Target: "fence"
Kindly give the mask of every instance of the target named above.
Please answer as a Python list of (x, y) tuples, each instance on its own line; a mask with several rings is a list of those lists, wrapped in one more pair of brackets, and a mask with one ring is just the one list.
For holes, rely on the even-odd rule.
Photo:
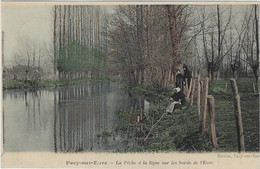
[[(201, 79), (199, 75), (198, 77), (191, 80), (190, 86), (187, 86), (184, 90), (184, 92), (186, 96), (186, 100), (190, 106), (193, 106), (195, 92), (197, 96), (197, 107), (198, 115), (200, 119), (200, 131), (202, 135), (204, 135), (206, 130), (207, 114), (208, 111), (210, 118), (211, 133), (212, 143), (215, 150), (219, 148), (217, 141), (216, 131), (215, 120), (216, 111), (215, 110), (216, 106), (214, 97), (212, 95), (208, 95), (209, 83), (209, 78)], [(231, 79), (231, 85), (233, 93), (235, 109), (235, 120), (237, 133), (238, 147), (238, 151), (240, 152), (244, 152), (245, 150), (244, 136), (243, 129), (241, 110), (240, 101), (240, 97), (238, 91), (238, 90), (235, 79)]]
[[(213, 96), (208, 94), (209, 86), (209, 78), (201, 79), (199, 75), (197, 78), (192, 78), (189, 86), (187, 85), (184, 89), (184, 93), (186, 97), (186, 101), (189, 106), (193, 106), (195, 95), (197, 95), (197, 106), (198, 116), (200, 120), (200, 131), (202, 135), (204, 135), (206, 131), (207, 116), (207, 112), (209, 114), (210, 124), (211, 137), (214, 150), (217, 150), (219, 147), (217, 140), (216, 123), (216, 118), (215, 120), (216, 112), (216, 107), (215, 100)], [(238, 90), (235, 79), (231, 79), (231, 85), (233, 93), (234, 99), (235, 111), (235, 120), (237, 133), (238, 147), (238, 151), (241, 152), (245, 152), (245, 148), (243, 128), (241, 110), (240, 101), (240, 97), (238, 91)], [(138, 113), (136, 121), (140, 129), (141, 131), (142, 129), (142, 125), (140, 122), (143, 118), (143, 114), (142, 109), (138, 111)], [(149, 133), (147, 135), (145, 139), (145, 141), (148, 137), (152, 129), (151, 129)], [(189, 84), (187, 82), (186, 80), (186, 84)]]

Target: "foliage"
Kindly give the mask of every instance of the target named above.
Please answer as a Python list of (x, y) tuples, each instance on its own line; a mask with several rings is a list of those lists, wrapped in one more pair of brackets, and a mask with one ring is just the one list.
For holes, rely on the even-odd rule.
[(129, 93), (134, 97), (140, 97), (145, 98), (151, 101), (156, 102), (164, 101), (166, 100), (164, 99), (169, 100), (170, 96), (172, 96), (174, 92), (172, 87), (155, 87), (151, 85), (137, 85), (133, 87), (132, 86), (130, 90), (129, 88)]
[(8, 80), (4, 80), (3, 83), (3, 88), (6, 89), (28, 89), (33, 88), (32, 84), (36, 84), (33, 86), (37, 85), (37, 88), (51, 87), (55, 87), (60, 86), (77, 84), (89, 82), (93, 82), (110, 81), (114, 81), (114, 79), (110, 79), (105, 77), (95, 77), (91, 78), (77, 78), (71, 79), (53, 80), (37, 80), (30, 83), (27, 81)]
[(116, 113), (118, 118), (123, 121), (123, 122), (132, 123), (136, 120), (137, 112), (136, 110), (120, 110)]
[(129, 124), (118, 124), (117, 126), (116, 124), (115, 130), (118, 131), (127, 131), (128, 129), (132, 129), (133, 127), (133, 125)]
[(56, 63), (57, 69), (61, 72), (74, 72), (93, 71), (99, 70), (101, 68), (105, 65), (104, 54), (100, 51), (94, 48), (89, 49), (86, 45), (82, 45), (76, 42), (74, 42), (70, 44), (59, 50), (59, 53), (56, 59)]
[(109, 131), (103, 131), (102, 134), (102, 136), (107, 137), (111, 137), (112, 133)]
[[(161, 123), (160, 121), (153, 130), (151, 135), (142, 148), (145, 151), (204, 151), (210, 151), (212, 148), (209, 135), (202, 136), (199, 132), (199, 119), (197, 113), (196, 108), (189, 107), (185, 106), (182, 110), (177, 110), (171, 115), (167, 115), (162, 118)], [(165, 111), (165, 104), (160, 103), (153, 107), (150, 112), (150, 117), (146, 119), (145, 124), (146, 124), (145, 129), (150, 130), (152, 125), (157, 122), (162, 115)], [(151, 118), (155, 116), (157, 118)]]
[[(209, 92), (211, 94), (214, 96), (217, 95), (222, 95), (222, 97), (224, 97), (228, 95), (232, 96), (232, 91), (230, 83), (230, 79), (224, 79), (222, 80), (215, 80), (210, 83)], [(238, 89), (239, 93), (243, 94), (248, 93), (253, 93), (254, 91), (253, 92), (254, 79), (252, 78), (239, 78), (235, 81), (237, 81)]]
[[(201, 135), (200, 130), (200, 121), (197, 110), (196, 103), (196, 94), (194, 97), (194, 106), (192, 107), (185, 105), (181, 110), (177, 110), (171, 115), (164, 115), (166, 107), (170, 104), (168, 96), (165, 92), (162, 97), (157, 97), (163, 93), (163, 91), (172, 92), (172, 88), (155, 88), (150, 86), (141, 87), (139, 86), (131, 90), (134, 95), (148, 98), (155, 104), (152, 104), (148, 113), (146, 113), (142, 122), (143, 126), (143, 133), (139, 136), (140, 144), (136, 151), (144, 152), (175, 151), (198, 152), (205, 152), (213, 151), (213, 147), (211, 139), (210, 118), (208, 113), (207, 116), (206, 131), (205, 135)], [(209, 94), (214, 96), (216, 105), (216, 130), (219, 147), (218, 151), (228, 151), (237, 152), (237, 144), (236, 127), (234, 111), (234, 103), (229, 79), (225, 80), (215, 80), (210, 83)], [(241, 97), (241, 101), (243, 124), (245, 137), (246, 151), (259, 151), (259, 120), (259, 114), (257, 105), (259, 104), (259, 94), (254, 94), (251, 86), (254, 79), (246, 79), (238, 79), (237, 81), (239, 93)], [(144, 143), (144, 140), (150, 131), (148, 138)], [(124, 124), (124, 130), (126, 130), (127, 124)]]
[(6, 89), (15, 89), (24, 88), (28, 88), (31, 86), (29, 86), (23, 81), (9, 80), (4, 80), (3, 83), (3, 88)]

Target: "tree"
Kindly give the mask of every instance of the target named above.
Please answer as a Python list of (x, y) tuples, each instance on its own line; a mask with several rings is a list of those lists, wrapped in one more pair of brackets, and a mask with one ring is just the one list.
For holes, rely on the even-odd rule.
[[(107, 14), (102, 12), (100, 6), (70, 6), (59, 5), (61, 6), (54, 5), (54, 42), (54, 65), (55, 69), (59, 69), (58, 71), (64, 75), (58, 76), (63, 78), (67, 77), (71, 77), (78, 76), (75, 74), (79, 73), (87, 75), (83, 73), (89, 73), (90, 75), (99, 76), (99, 72), (101, 72), (101, 66), (99, 71), (91, 72), (94, 69), (88, 68), (89, 72), (78, 71), (76, 65), (72, 66), (70, 65), (77, 63), (73, 61), (68, 67), (67, 63), (61, 63), (61, 61), (67, 62), (66, 61), (67, 56), (71, 61), (81, 57), (83, 51), (80, 50), (87, 48), (87, 49), (104, 53), (101, 49), (102, 31), (101, 32), (104, 23), (101, 22), (102, 18)], [(74, 52), (64, 53), (68, 48), (72, 48)], [(66, 70), (70, 67), (68, 72), (68, 70)], [(75, 75), (68, 75), (73, 74)]]
[(26, 72), (15, 72), (18, 73), (25, 73), (24, 81), (25, 80), (35, 80), (37, 74), (37, 80), (39, 77), (40, 79), (43, 72), (43, 70), (46, 66), (46, 54), (44, 51), (40, 42), (36, 42), (28, 38), (27, 38), (25, 43), (22, 44), (22, 49), (18, 51), (15, 55), (16, 65), (26, 68), (23, 70)]
[(256, 82), (256, 87), (258, 90), (258, 86), (259, 72), (259, 26), (257, 12), (258, 11), (260, 10), (257, 10), (257, 5), (254, 5), (255, 19), (255, 26), (256, 24), (255, 28), (256, 36), (255, 34), (256, 42), (256, 62), (255, 64), (250, 67), (252, 67)]
[(187, 31), (187, 19), (190, 15), (185, 15), (187, 11), (185, 6), (151, 6), (146, 5), (142, 6), (138, 5), (136, 6), (118, 6), (114, 15), (109, 25), (108, 34), (108, 43), (110, 48), (109, 53), (112, 64), (114, 64), (114, 71), (118, 74), (130, 85), (142, 84), (146, 83), (156, 86), (164, 86), (168, 83), (174, 81), (173, 74), (175, 71), (179, 66), (181, 61), (181, 54), (180, 43), (184, 42), (185, 34)]
[(246, 56), (246, 63), (251, 67), (255, 80), (256, 89), (258, 89), (259, 69), (259, 37), (258, 33), (259, 31), (259, 27), (258, 29), (259, 24), (258, 22), (259, 16), (257, 16), (257, 5), (253, 5), (255, 6), (251, 6), (251, 10), (249, 7), (250, 12), (246, 15), (247, 25), (246, 29), (244, 32), (244, 38), (242, 46), (243, 51)]
[(80, 73), (84, 73), (89, 71), (94, 72), (96, 73), (104, 64), (104, 54), (100, 51), (96, 49), (88, 49), (88, 47), (84, 45), (80, 45), (79, 43), (75, 42), (73, 42), (61, 49), (60, 49), (56, 62), (57, 68), (59, 72), (59, 78), (61, 79), (67, 77), (71, 78), (75, 77)]
[(175, 15), (176, 13), (174, 8), (176, 7), (168, 5), (165, 7), (167, 7), (169, 23), (169, 28), (170, 36), (171, 46), (170, 44), (172, 58), (173, 60), (172, 67), (172, 71), (174, 78), (180, 63), (181, 65), (180, 59), (178, 45), (179, 45), (179, 41), (176, 28), (176, 17)]
[[(214, 80), (215, 73), (218, 73), (218, 77), (219, 76), (221, 69), (223, 73), (224, 67), (224, 58), (231, 54), (232, 56), (232, 52), (234, 48), (234, 46), (240, 44), (240, 33), (229, 41), (227, 34), (228, 30), (228, 27), (230, 27), (232, 16), (227, 14), (224, 14), (226, 10), (221, 11), (221, 9), (219, 5), (217, 5), (215, 9), (216, 9), (216, 13), (211, 12), (214, 8), (211, 6), (206, 8), (204, 5), (202, 8), (202, 18), (201, 22), (202, 36), (203, 51), (205, 59), (205, 63), (210, 81)], [(237, 50), (239, 51), (240, 49), (238, 46)], [(224, 16), (229, 16), (225, 18)], [(206, 19), (209, 18), (211, 19)]]

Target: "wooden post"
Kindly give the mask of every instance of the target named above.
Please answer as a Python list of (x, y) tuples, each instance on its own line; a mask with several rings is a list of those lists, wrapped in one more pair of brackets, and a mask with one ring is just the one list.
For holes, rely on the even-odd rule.
[(202, 101), (203, 109), (201, 119), (201, 131), (202, 135), (205, 134), (206, 125), (206, 121), (207, 107), (207, 102), (208, 90), (208, 86), (209, 78), (207, 77), (205, 81), (205, 87), (203, 93), (203, 103)]
[(201, 90), (200, 83), (200, 77), (198, 74), (197, 83), (197, 102), (198, 114), (200, 118), (200, 98), (201, 100), (200, 95), (200, 91), (201, 93), (200, 88)]
[(238, 129), (237, 133), (239, 137), (238, 139), (239, 141), (239, 151), (241, 152), (245, 152), (245, 148), (244, 135), (243, 128), (242, 117), (241, 108), (240, 101), (240, 97), (238, 94), (235, 99), (236, 115), (237, 127), (238, 125), (237, 129)]
[(219, 149), (218, 148), (217, 138), (216, 135), (215, 120), (215, 101), (213, 96), (212, 95), (208, 95), (207, 100), (208, 104), (208, 108), (210, 116), (211, 122), (211, 133), (212, 141), (214, 149), (215, 150)]
[(140, 117), (140, 120), (144, 119), (143, 118), (142, 111), (142, 107), (140, 110), (140, 115), (139, 113)]
[(203, 111), (203, 103), (202, 105), (203, 101), (204, 97), (203, 99), (204, 94), (203, 96), (204, 88), (203, 80), (201, 80), (200, 83), (201, 91), (200, 89), (201, 94), (200, 99), (200, 117)]
[(192, 84), (193, 80), (191, 78), (190, 85), (191, 86), (186, 85), (187, 90), (186, 91), (185, 97), (186, 96), (185, 98), (188, 105), (189, 103), (190, 105), (191, 100), (190, 99), (190, 95), (193, 83)]
[(184, 93), (186, 97), (188, 94), (188, 83), (186, 78), (185, 80), (185, 88)]
[(187, 98), (191, 97), (190, 96), (190, 95), (193, 83), (193, 79), (191, 77), (190, 86), (188, 87)]
[(191, 96), (191, 98), (190, 105), (193, 106), (193, 102), (195, 91), (196, 86), (195, 79), (192, 87)]
[(240, 96), (238, 94), (238, 90), (235, 79), (230, 79), (234, 98), (235, 115), (236, 121), (237, 136), (238, 144), (238, 151), (241, 152), (245, 152), (245, 147), (244, 136), (242, 120), (241, 108), (240, 101)]
[(254, 81), (253, 84), (253, 92), (256, 93), (256, 89)]
[(140, 122), (140, 116), (138, 114), (137, 119), (137, 124), (141, 123)]

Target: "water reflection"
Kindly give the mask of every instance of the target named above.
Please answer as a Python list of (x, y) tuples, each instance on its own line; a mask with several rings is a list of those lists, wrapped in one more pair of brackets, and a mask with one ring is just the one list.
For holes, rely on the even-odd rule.
[(130, 100), (127, 94), (116, 83), (95, 83), (97, 84), (77, 85), (66, 87), (61, 87), (54, 89), (42, 89), (36, 92), (23, 91), (19, 90), (10, 90), (4, 91), (4, 150), (8, 152), (11, 151), (44, 151), (67, 152), (90, 151), (92, 150), (97, 151), (101, 149), (106, 152), (106, 146), (100, 146), (96, 137), (104, 131), (112, 131), (117, 122), (115, 115), (115, 112), (120, 109), (130, 107)]

